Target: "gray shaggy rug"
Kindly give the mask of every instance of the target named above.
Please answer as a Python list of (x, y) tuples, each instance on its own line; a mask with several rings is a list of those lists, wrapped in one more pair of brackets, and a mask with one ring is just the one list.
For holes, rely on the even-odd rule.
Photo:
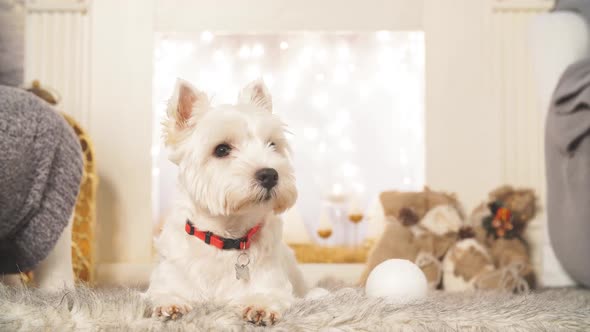
[(350, 288), (334, 289), (329, 295), (313, 300), (300, 300), (286, 313), (283, 319), (272, 328), (256, 327), (243, 322), (238, 314), (223, 304), (204, 303), (196, 305), (194, 310), (179, 320), (163, 322), (147, 317), (150, 310), (149, 304), (144, 301), (137, 290), (127, 289), (93, 289), (83, 288), (51, 294), (46, 294), (33, 290), (9, 288), (0, 284), (0, 331), (181, 331), (185, 330), (198, 331), (403, 331), (590, 331), (590, 290), (566, 289), (547, 290), (523, 295), (513, 295), (494, 293), (446, 294), (437, 292), (423, 300), (403, 305), (388, 304), (378, 299), (367, 299), (361, 290)]

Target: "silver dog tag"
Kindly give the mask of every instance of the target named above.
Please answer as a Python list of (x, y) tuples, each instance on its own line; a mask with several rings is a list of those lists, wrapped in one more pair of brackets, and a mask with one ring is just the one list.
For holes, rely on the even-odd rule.
[(246, 253), (241, 253), (238, 257), (235, 265), (236, 275), (236, 279), (239, 280), (249, 281), (250, 278), (248, 264), (249, 266), (250, 260)]
[(235, 265), (236, 273), (236, 279), (239, 280), (249, 281), (249, 268), (245, 265), (241, 265), (237, 264)]

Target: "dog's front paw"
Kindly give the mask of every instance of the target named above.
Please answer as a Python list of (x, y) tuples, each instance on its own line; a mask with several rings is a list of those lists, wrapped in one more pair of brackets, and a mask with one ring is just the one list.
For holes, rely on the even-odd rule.
[(193, 309), (188, 305), (164, 305), (162, 306), (156, 306), (152, 312), (152, 316), (161, 320), (174, 320), (178, 319)]
[(244, 320), (250, 323), (261, 326), (270, 326), (275, 324), (281, 317), (280, 313), (276, 310), (263, 306), (250, 305), (244, 308), (242, 314)]

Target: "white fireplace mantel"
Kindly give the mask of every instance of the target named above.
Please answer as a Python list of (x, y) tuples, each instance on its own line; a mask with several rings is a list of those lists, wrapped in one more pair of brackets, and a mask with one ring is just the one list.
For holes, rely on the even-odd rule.
[[(98, 270), (116, 265), (150, 264), (152, 258), (151, 237), (151, 187), (152, 77), (154, 32), (208, 30), (262, 32), (302, 30), (425, 30), (426, 56), (426, 131), (426, 182), (433, 188), (455, 191), (469, 209), (486, 197), (488, 191), (503, 183), (531, 186), (543, 194), (542, 149), (542, 123), (534, 95), (527, 55), (526, 26), (532, 17), (551, 8), (551, 0), (323, 0), (278, 1), (274, 0), (231, 1), (147, 0), (86, 0), (88, 10), (83, 16), (70, 22), (85, 27), (78, 36), (81, 63), (58, 62), (71, 54), (73, 48), (49, 43), (47, 38), (42, 38), (44, 50), (42, 56), (27, 56), (28, 78), (42, 76), (49, 85), (66, 84), (56, 64), (66, 67), (79, 84), (72, 88), (78, 97), (70, 110), (88, 128), (95, 144), (100, 178), (98, 214)], [(30, 15), (39, 15), (58, 7), (79, 6), (81, 2), (74, 0), (35, 0)], [(45, 27), (50, 15), (39, 19), (39, 32), (50, 33)], [(29, 29), (26, 45), (35, 46), (32, 36), (39, 37)], [(539, 234), (544, 225), (538, 221), (531, 229)], [(536, 253), (536, 262), (540, 265), (541, 257)]]

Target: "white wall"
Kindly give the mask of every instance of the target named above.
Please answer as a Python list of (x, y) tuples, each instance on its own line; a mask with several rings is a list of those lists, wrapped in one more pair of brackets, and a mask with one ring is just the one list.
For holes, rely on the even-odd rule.
[[(529, 224), (526, 236), (532, 248), (532, 259), (541, 282), (545, 285), (563, 286), (568, 284), (568, 279), (554, 260), (546, 233), (544, 156), (543, 149), (545, 103), (539, 103), (532, 67), (529, 34), (530, 24), (535, 17), (551, 8), (553, 0), (491, 0), (485, 1), (451, 0), (442, 1), (426, 0), (424, 22), (427, 41), (427, 169), (426, 180), (435, 188), (454, 188), (469, 209), (486, 197), (489, 190), (503, 183), (532, 188), (537, 192), (539, 210), (536, 218)], [(539, 98), (546, 101), (549, 95)]]
[(464, 203), (468, 211), (485, 198), (490, 190), (502, 183), (501, 162), (501, 148), (498, 136), (500, 129), (499, 113), (490, 107), (489, 60), (486, 48), (486, 22), (489, 18), (487, 1), (457, 0), (426, 0), (424, 7), (424, 25), (426, 44), (426, 183), (434, 188), (454, 191)]
[(151, 94), (153, 39), (153, 14), (154, 2), (149, 0), (100, 0), (92, 2), (91, 13), (91, 87), (90, 134), (94, 141), (100, 181), (98, 190), (97, 233), (98, 282), (117, 272), (117, 264), (139, 263), (150, 263), (152, 255), (151, 241), (152, 227), (151, 204), (151, 157), (152, 111)]

